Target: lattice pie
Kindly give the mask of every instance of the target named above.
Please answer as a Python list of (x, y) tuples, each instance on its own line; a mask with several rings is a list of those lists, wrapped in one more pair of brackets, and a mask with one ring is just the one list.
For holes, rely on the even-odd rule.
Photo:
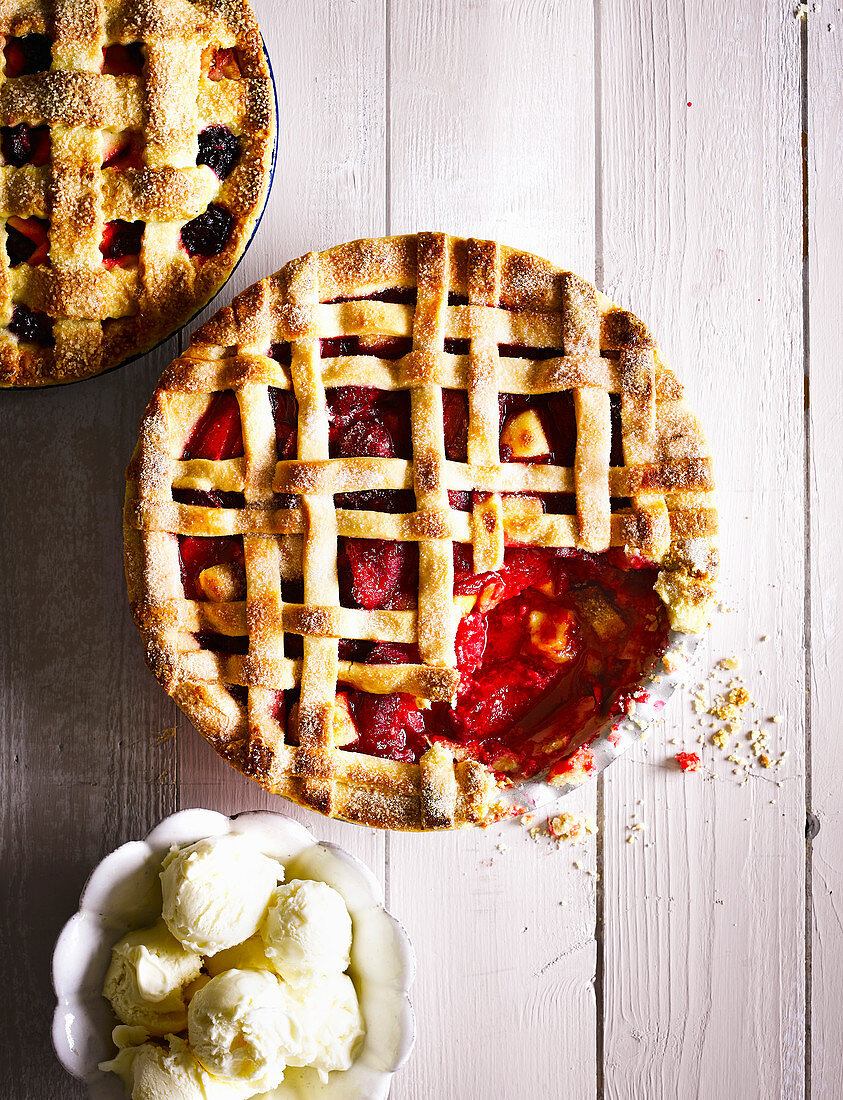
[(0, 210), (4, 241), (0, 251), (0, 386), (32, 386), (73, 381), (101, 372), (158, 343), (190, 318), (222, 285), (245, 248), (264, 204), (274, 140), (274, 102), (270, 77), (257, 24), (246, 0), (11, 0), (0, 5)]
[(331, 815), (390, 828), (441, 828), (483, 820), (495, 785), (537, 775), (561, 783), (588, 763), (582, 749), (619, 711), (667, 647), (670, 628), (694, 632), (705, 625), (717, 566), (711, 469), (705, 439), (645, 326), (578, 277), (530, 255), (489, 242), (426, 234), (356, 242), (300, 258), (243, 293), (198, 331), (186, 353), (164, 373), (146, 413), (129, 473), (125, 517), (127, 574), (131, 603), (154, 672), (194, 723), (227, 760), (267, 788)]

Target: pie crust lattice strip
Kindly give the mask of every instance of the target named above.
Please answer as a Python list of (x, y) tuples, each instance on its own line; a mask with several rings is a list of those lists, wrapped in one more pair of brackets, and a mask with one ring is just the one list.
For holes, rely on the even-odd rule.
[(155, 345), (194, 315), (219, 289), (247, 245), (265, 203), (274, 148), (275, 112), (271, 78), (257, 25), (246, 0), (130, 0), (123, 4), (94, 0), (22, 1), (2, 4), (0, 71), (0, 216), (5, 226), (0, 254), (0, 386), (35, 386), (73, 381), (102, 372)]
[[(125, 520), (127, 578), (132, 609), (157, 678), (219, 752), (266, 788), (325, 813), (370, 825), (412, 829), (454, 827), (484, 819), (496, 787), (484, 765), (434, 743), (416, 765), (345, 750), (335, 743), (334, 711), (337, 682), (374, 693), (407, 692), (421, 700), (450, 700), (457, 689), (453, 542), (471, 544), (475, 573), (500, 568), (507, 544), (577, 548), (597, 554), (615, 546), (661, 567), (656, 586), (677, 631), (697, 631), (706, 625), (717, 562), (711, 468), (705, 438), (646, 327), (580, 278), (531, 255), (492, 242), (423, 234), (357, 242), (301, 257), (240, 295), (199, 330), (186, 352), (165, 371), (147, 410), (128, 474)], [(412, 459), (330, 456), (326, 388), (363, 385), (382, 391), (409, 391)], [(417, 543), (419, 572), (417, 609), (371, 610), (341, 606), (337, 575), (338, 537)], [(498, 394), (552, 394), (572, 390), (577, 446), (572, 467), (500, 461)], [(214, 601), (186, 599), (180, 569), (178, 536), (216, 537), (242, 535), (246, 592)], [(182, 457), (195, 425), (220, 391), (234, 391), (241, 416), (243, 456), (217, 461)], [(340, 638), (418, 644), (417, 663), (369, 665), (339, 660)], [(443, 389), (468, 392), (467, 462), (448, 460), (443, 429)], [(297, 457), (278, 459), (270, 389), (293, 391), (298, 404)], [(395, 514), (338, 507), (334, 495), (383, 489), (414, 491), (416, 510)], [(217, 508), (183, 502), (182, 490), (242, 495)], [(546, 514), (536, 493), (572, 494), (572, 514)], [(611, 465), (612, 395), (618, 395), (623, 465)], [(378, 337), (402, 340), (400, 357), (354, 353)], [(300, 688), (297, 714), (287, 723), (277, 717), (277, 693)], [(247, 640), (239, 652), (220, 652), (202, 646), (207, 632)], [(451, 508), (448, 492), (472, 491), (471, 511)], [(302, 579), (301, 603), (282, 598), (284, 580)], [(285, 657), (285, 637), (302, 636), (301, 656)]]

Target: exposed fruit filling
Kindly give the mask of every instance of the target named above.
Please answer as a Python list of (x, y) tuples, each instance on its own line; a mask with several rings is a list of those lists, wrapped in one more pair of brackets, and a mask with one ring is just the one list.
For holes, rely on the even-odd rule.
[[(233, 391), (221, 391), (212, 398), (206, 411), (196, 424), (183, 452), (183, 460), (198, 458), (211, 458), (219, 460), (244, 456), (239, 404)], [(217, 490), (204, 491), (188, 489), (173, 489), (173, 497), (176, 502), (192, 505), (212, 507), (240, 507), (244, 503), (242, 494)], [(188, 541), (200, 544), (209, 540), (193, 539)]]
[(6, 245), (10, 266), (14, 268), (23, 263), (27, 263), (33, 266), (45, 263), (48, 257), (49, 247), (49, 221), (35, 217), (23, 218), (16, 216), (10, 216), (6, 224), (7, 239)]
[[(335, 704), (334, 743), (349, 750), (401, 761), (418, 761), (432, 742), (440, 741), (502, 773), (517, 776), (590, 770), (589, 742), (625, 705), (668, 644), (667, 612), (654, 590), (657, 569), (616, 549), (600, 555), (565, 549), (508, 545), (501, 570), (475, 575), (470, 545), (454, 544), (454, 603), (458, 620), (456, 650), (459, 685), (454, 703), (428, 702), (405, 693), (382, 695), (363, 692), (339, 679)], [(389, 392), (366, 387), (341, 387), (327, 390), (330, 457), (411, 458), (410, 399), (407, 391)], [(417, 607), (419, 578), (417, 543), (341, 537), (337, 557), (341, 605), (366, 609), (410, 610)], [(574, 465), (576, 430), (571, 394), (500, 395), (500, 461)], [(230, 601), (245, 598), (242, 538), (179, 538), (185, 596), (195, 600)], [(183, 458), (232, 459), (243, 454), (239, 408), (233, 393), (217, 393), (189, 439)], [(419, 663), (416, 645), (343, 639), (339, 643), (339, 661), (372, 664)], [(464, 462), (467, 457), (467, 398), (463, 391), (443, 392), (445, 448), (449, 461)], [(405, 339), (357, 337), (322, 341), (322, 357), (367, 354), (393, 359), (409, 350)], [(336, 495), (337, 507), (411, 513), (415, 505), (412, 490), (383, 489)], [(279, 459), (296, 455), (297, 407), (292, 392), (270, 389)], [(575, 512), (572, 494), (533, 494), (546, 511)], [(189, 500), (176, 490), (173, 498), (219, 507), (228, 495), (217, 491), (196, 494)], [(201, 645), (236, 652), (239, 639), (200, 636)], [(275, 708), (279, 716), (296, 714), (296, 692), (287, 692)], [(284, 647), (287, 657), (301, 656), (301, 639), (287, 634)], [(301, 601), (301, 584), (284, 583), (281, 594), (290, 602)], [(474, 493), (452, 493), (452, 507), (471, 508)], [(274, 345), (270, 353), (281, 362), (289, 362), (289, 345)], [(535, 349), (510, 348), (510, 354), (534, 356)], [(613, 464), (622, 460), (613, 437)], [(240, 699), (243, 690), (234, 684), (231, 693)]]
[(5, 74), (7, 78), (13, 78), (48, 71), (52, 64), (52, 42), (47, 36), (33, 33), (25, 36), (8, 38), (4, 46), (5, 66)]
[(198, 134), (198, 144), (197, 165), (206, 165), (211, 168), (220, 180), (226, 179), (233, 169), (239, 159), (241, 147), (240, 138), (227, 127), (220, 125), (211, 125)]
[[(338, 691), (356, 722), (357, 739), (346, 744), (350, 750), (415, 762), (432, 741), (443, 741), (499, 771), (527, 777), (557, 762), (595, 736), (610, 715), (619, 714), (623, 703), (666, 646), (668, 627), (663, 605), (653, 590), (654, 569), (630, 570), (620, 553), (597, 556), (574, 551), (509, 547), (501, 571), (477, 575), (467, 569), (468, 547), (456, 546), (455, 602), (462, 613), (455, 642), (460, 680), (455, 706), (438, 701), (426, 706), (410, 695), (377, 696), (339, 685)], [(402, 663), (419, 658), (407, 648), (381, 644), (362, 658), (364, 663)], [(400, 605), (400, 591), (392, 606)], [(369, 577), (360, 571), (363, 584)]]
[(103, 263), (108, 269), (116, 266), (127, 267), (136, 265), (140, 252), (145, 223), (141, 221), (129, 222), (122, 220), (116, 220), (105, 223), (103, 231), (103, 238), (99, 246), (103, 257)]
[(103, 59), (102, 72), (107, 75), (122, 76), (138, 76), (142, 74), (144, 63), (143, 43), (136, 42), (127, 44), (114, 44), (103, 49)]
[(127, 130), (107, 137), (108, 144), (105, 151), (102, 167), (115, 169), (124, 172), (130, 169), (141, 169), (144, 165), (144, 142), (143, 135), (137, 131)]
[(4, 164), (22, 168), (26, 163), (36, 167), (43, 166), (49, 162), (51, 149), (49, 126), (38, 126), (34, 127), (22, 123), (14, 127), (2, 127), (0, 143)]
[(43, 312), (31, 309), (23, 304), (14, 305), (8, 328), (19, 340), (32, 343), (46, 347), (54, 346), (55, 342), (53, 334), (53, 318)]
[(237, 48), (220, 48), (213, 53), (208, 73), (209, 79), (216, 81), (224, 79), (241, 79), (241, 69)]
[(210, 204), (205, 212), (184, 225), (181, 231), (181, 241), (188, 254), (193, 257), (207, 258), (222, 252), (228, 243), (235, 217), (223, 207), (217, 204)]

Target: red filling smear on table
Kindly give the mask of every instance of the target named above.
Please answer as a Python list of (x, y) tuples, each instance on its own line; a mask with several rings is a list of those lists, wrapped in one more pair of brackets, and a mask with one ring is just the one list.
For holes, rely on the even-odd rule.
[(701, 766), (701, 759), (697, 753), (679, 752), (674, 756), (679, 766), (684, 772), (695, 771), (699, 770)]
[[(534, 775), (549, 767), (554, 781), (580, 780), (595, 767), (588, 746), (610, 717), (619, 715), (667, 645), (668, 623), (664, 606), (653, 589), (657, 569), (616, 549), (597, 555), (569, 549), (507, 546), (503, 568), (493, 573), (473, 574), (471, 546), (454, 544), (454, 594), (463, 612), (455, 638), (460, 681), (455, 706), (437, 701), (422, 708), (411, 694), (375, 695), (340, 682), (336, 692), (352, 718), (357, 737), (343, 748), (394, 760), (417, 762), (432, 742), (446, 743), (460, 756), (475, 757), (500, 774), (518, 777)], [(408, 393), (361, 387), (328, 389), (330, 455), (412, 458)], [(341, 604), (352, 608), (415, 608), (418, 589), (418, 549), (416, 543), (340, 538), (338, 561)], [(528, 461), (573, 466), (575, 431), (570, 395), (502, 395), (499, 402), (501, 430), (511, 417), (529, 408), (537, 412), (549, 451)], [(239, 408), (233, 392), (217, 393), (189, 439), (182, 458), (227, 459), (243, 455)], [(179, 538), (185, 596), (203, 600), (198, 574), (209, 565), (242, 561), (242, 538)], [(340, 661), (387, 665), (419, 662), (416, 645), (343, 640), (339, 644)], [(355, 337), (322, 341), (322, 357), (367, 354), (390, 360), (410, 350), (406, 339)], [(447, 459), (466, 462), (467, 401), (463, 391), (442, 393)], [(412, 491), (385, 489), (337, 495), (337, 507), (393, 512), (414, 511)], [(297, 408), (292, 392), (271, 389), (279, 458), (295, 458)], [(175, 500), (221, 507), (237, 493), (174, 491)], [(571, 497), (535, 494), (544, 511), (572, 511)], [(199, 636), (202, 644), (237, 652), (246, 639)], [(452, 493), (452, 507), (472, 508), (473, 493)], [(289, 362), (287, 345), (274, 345), (269, 353), (281, 363)], [(300, 653), (298, 640), (288, 636), (288, 656)], [(525, 354), (525, 348), (504, 348), (502, 354)], [(513, 455), (501, 445), (501, 460), (513, 462)], [(279, 697), (279, 716), (294, 704), (292, 696), (286, 708)], [(621, 460), (614, 440), (613, 465)]]

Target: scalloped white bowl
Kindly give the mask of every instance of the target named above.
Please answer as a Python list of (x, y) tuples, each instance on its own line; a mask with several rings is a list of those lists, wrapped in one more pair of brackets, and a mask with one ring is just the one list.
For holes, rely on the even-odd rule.
[(319, 841), (302, 825), (284, 815), (267, 811), (246, 812), (230, 818), (206, 809), (189, 809), (166, 818), (142, 841), (128, 842), (106, 857), (93, 871), (83, 891), (78, 912), (65, 924), (54, 949), (52, 971), (57, 1003), (51, 1032), (56, 1055), (70, 1074), (86, 1082), (90, 1096), (100, 1100), (126, 1100), (120, 1080), (98, 1070), (98, 1063), (114, 1055), (111, 1031), (117, 1022), (101, 992), (112, 946), (125, 932), (150, 924), (161, 911), (159, 868), (171, 845), (191, 843), (202, 838), (236, 832), (254, 836), (263, 851), (284, 863), (288, 877), (324, 880), (343, 895), (354, 926), (350, 972), (366, 1025), (366, 1038), (350, 1070), (330, 1073), (328, 1083), (323, 1085), (313, 1069), (289, 1069), (281, 1086), (264, 1095), (272, 1100), (385, 1100), (393, 1073), (407, 1060), (414, 1042), (414, 1018), (408, 995), (415, 971), (414, 953), (403, 927), (384, 909), (382, 889), (373, 874), (358, 860), (340, 847)]

